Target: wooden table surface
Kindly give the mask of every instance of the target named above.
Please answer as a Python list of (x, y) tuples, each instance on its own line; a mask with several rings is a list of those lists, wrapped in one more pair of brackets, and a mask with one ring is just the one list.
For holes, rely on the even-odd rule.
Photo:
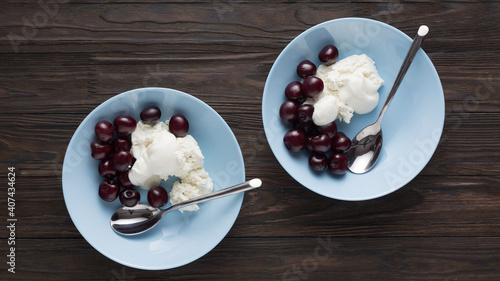
[[(0, 149), (2, 219), (0, 280), (377, 280), (500, 280), (500, 105), (499, 84), (500, 2), (475, 0), (398, 2), (379, 0), (331, 3), (327, 1), (306, 2), (286, 1), (170, 1), (162, 3), (151, 0), (119, 1), (56, 1), (4, 0), (0, 5)], [(418, 25), (426, 23), (432, 29), (423, 46), (440, 75), (446, 99), (446, 118), (442, 140), (429, 163), (418, 176), (403, 188), (382, 198), (360, 202), (339, 201), (323, 197), (303, 187), (287, 174), (274, 157), (264, 137), (261, 116), (262, 93), (269, 70), (282, 49), (296, 36), (308, 28), (324, 21), (342, 17), (364, 17), (386, 22), (413, 37)], [(161, 271), (144, 271), (124, 266), (103, 256), (84, 240), (70, 219), (62, 196), (61, 167), (68, 142), (81, 121), (99, 104), (119, 93), (144, 86), (170, 87), (192, 94), (213, 107), (227, 122), (235, 134), (243, 151), (247, 177), (261, 177), (265, 183), (261, 190), (246, 194), (238, 219), (224, 240), (205, 256), (180, 268)], [(7, 188), (7, 167), (16, 167), (16, 274), (8, 273)]]

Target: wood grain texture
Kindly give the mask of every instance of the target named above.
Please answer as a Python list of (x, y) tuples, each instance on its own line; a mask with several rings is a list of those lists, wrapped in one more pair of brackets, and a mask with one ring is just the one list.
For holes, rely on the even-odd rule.
[[(30, 239), (22, 240), (26, 248), (19, 251), (19, 255), (24, 257), (17, 274), (9, 280), (177, 280), (343, 280), (475, 280), (498, 281), (498, 273), (494, 266), (500, 263), (500, 258), (497, 254), (500, 249), (500, 238), (453, 238), (448, 237), (418, 238), (412, 237), (395, 240), (391, 238), (359, 238), (318, 236), (314, 238), (274, 239), (270, 244), (268, 239), (256, 238), (226, 238), (215, 249), (199, 260), (182, 267), (166, 271), (144, 271), (125, 267), (100, 255), (82, 239)], [(256, 265), (266, 265), (258, 270)]]
[[(227, 237), (314, 237), (318, 235), (329, 235), (337, 237), (427, 237), (441, 236), (450, 237), (494, 237), (500, 230), (500, 219), (497, 215), (500, 211), (498, 203), (500, 199), (500, 176), (430, 176), (420, 175), (403, 188), (389, 195), (373, 200), (357, 202), (349, 202), (329, 199), (316, 194), (297, 184), (281, 168), (272, 173), (268, 173), (261, 177), (266, 184), (258, 192), (246, 193), (243, 206), (235, 225)], [(19, 224), (18, 238), (76, 238), (80, 237), (67, 212), (61, 192), (60, 165), (44, 165), (42, 170), (33, 170), (41, 165), (18, 166), (17, 195), (18, 206), (17, 217), (23, 222)], [(278, 164), (259, 167), (263, 164), (246, 165), (248, 177), (259, 176)], [(45, 212), (40, 213), (36, 206), (43, 206)], [(5, 194), (0, 194), (0, 200), (5, 200)], [(1, 238), (7, 238), (8, 233), (2, 233)]]
[[(7, 1), (0, 2), (0, 176), (11, 166), (17, 167), (16, 214), (19, 222), (16, 234), (18, 242), (16, 275), (0, 270), (0, 280), (445, 280), (500, 280), (500, 149), (497, 142), (500, 137), (500, 49), (499, 2), (495, 1), (468, 0), (452, 1), (279, 1), (174, 0), (62, 1), (68, 3), (46, 6), (33, 0)], [(446, 99), (446, 121), (441, 142), (431, 160), (415, 179), (396, 192), (374, 200), (351, 202), (328, 199), (306, 189), (289, 176), (274, 157), (264, 136), (261, 115), (262, 93), (269, 70), (282, 49), (301, 32), (318, 23), (340, 17), (366, 17), (389, 23), (412, 37), (418, 24), (428, 24), (431, 31), (423, 47), (439, 73)], [(215, 109), (226, 121), (234, 132), (243, 151), (247, 177), (261, 177), (265, 184), (259, 191), (246, 194), (240, 214), (229, 234), (214, 250), (193, 263), (169, 271), (142, 271), (120, 265), (100, 254), (82, 238), (67, 212), (62, 193), (61, 170), (66, 148), (75, 130), (88, 113), (104, 101), (122, 92), (145, 86), (158, 86), (178, 89), (198, 97)], [(4, 227), (0, 234), (0, 255), (6, 255), (8, 234)], [(332, 248), (321, 252), (324, 258), (315, 255), (315, 249), (325, 243)], [(7, 193), (0, 190), (0, 202), (6, 202)], [(5, 211), (0, 217), (5, 221)]]
[[(500, 123), (500, 114), (496, 112), (459, 112), (452, 108), (447, 113), (441, 144), (422, 174), (429, 175), (446, 175), (453, 169), (455, 175), (497, 175), (500, 170), (500, 156), (495, 152), (500, 134), (498, 127)], [(35, 164), (62, 163), (67, 145), (73, 133), (86, 115), (82, 114), (36, 114), (26, 114), (14, 119), (9, 115), (0, 115), (0, 146), (5, 149), (4, 156), (11, 164), (24, 163)], [(210, 96), (198, 95), (222, 115), (233, 130), (242, 148), (247, 167), (258, 163), (277, 163), (266, 141), (262, 126), (260, 108), (260, 101), (251, 101), (249, 97), (246, 102), (218, 96), (214, 102)], [(478, 105), (476, 110), (481, 111), (482, 106)], [(88, 144), (82, 146), (90, 151)], [(448, 103), (452, 105), (464, 105), (456, 103)], [(23, 137), (23, 142), (17, 141)], [(489, 120), (485, 124), (482, 120)]]

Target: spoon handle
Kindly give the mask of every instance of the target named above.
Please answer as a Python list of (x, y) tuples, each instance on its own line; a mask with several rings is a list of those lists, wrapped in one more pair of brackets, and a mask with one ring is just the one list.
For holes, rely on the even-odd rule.
[(380, 122), (386, 111), (395, 94), (405, 75), (415, 56), (419, 49), (421, 44), (423, 41), (429, 30), (428, 26), (423, 25), (419, 27), (419, 28), (416, 36), (403, 62), (391, 89), (379, 116), (377, 122)]
[(216, 199), (234, 194), (251, 190), (257, 188), (261, 186), (262, 182), (261, 180), (256, 178), (224, 189), (214, 192), (189, 200), (176, 204), (166, 209), (162, 209), (162, 215), (177, 209), (182, 208), (194, 204), (196, 204), (211, 200)]

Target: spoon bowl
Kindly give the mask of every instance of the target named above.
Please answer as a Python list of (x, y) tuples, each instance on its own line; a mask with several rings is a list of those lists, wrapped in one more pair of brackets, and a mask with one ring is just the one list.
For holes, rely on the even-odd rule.
[(133, 207), (123, 207), (114, 212), (110, 221), (110, 226), (116, 233), (124, 235), (135, 235), (143, 233), (151, 229), (158, 224), (165, 214), (184, 207), (231, 195), (261, 187), (262, 183), (261, 179), (253, 179), (242, 183), (189, 200), (170, 206), (169, 208), (163, 209), (156, 208), (145, 204), (139, 204)]
[(162, 213), (161, 209), (152, 207), (148, 205), (143, 204), (139, 204), (133, 207), (123, 207), (119, 209), (112, 214), (111, 221), (111, 226), (114, 231), (121, 234), (126, 235), (130, 235), (139, 234), (144, 232), (153, 227), (160, 221), (162, 217)]
[(368, 126), (359, 133), (352, 141), (351, 149), (346, 153), (348, 160), (349, 170), (354, 173), (361, 174), (371, 169), (375, 164), (381, 151), (383, 142), (382, 131), (379, 123), (375, 123)]
[(428, 26), (422, 25), (419, 28), (416, 36), (403, 62), (378, 118), (376, 122), (362, 129), (352, 140), (351, 148), (346, 153), (348, 160), (348, 167), (350, 171), (356, 174), (362, 174), (371, 170), (376, 163), (380, 155), (383, 141), (381, 123), (383, 117), (406, 73), (429, 30)]

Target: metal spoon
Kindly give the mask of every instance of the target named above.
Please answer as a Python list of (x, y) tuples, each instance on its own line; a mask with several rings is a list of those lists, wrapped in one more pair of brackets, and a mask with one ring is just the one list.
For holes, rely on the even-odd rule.
[(416, 36), (404, 60), (379, 116), (376, 122), (366, 127), (362, 130), (353, 138), (351, 147), (346, 153), (348, 160), (348, 167), (351, 172), (358, 174), (364, 173), (370, 170), (378, 160), (382, 146), (382, 139), (381, 121), (408, 69), (429, 30), (428, 26), (422, 25), (419, 28)]
[(256, 178), (237, 185), (186, 201), (177, 204), (165, 209), (155, 208), (151, 206), (143, 204), (139, 204), (133, 207), (123, 207), (119, 209), (112, 215), (110, 223), (113, 230), (119, 234), (126, 235), (136, 235), (144, 232), (154, 227), (163, 217), (167, 213), (190, 205), (199, 203), (251, 190), (260, 187), (262, 183), (262, 180)]

